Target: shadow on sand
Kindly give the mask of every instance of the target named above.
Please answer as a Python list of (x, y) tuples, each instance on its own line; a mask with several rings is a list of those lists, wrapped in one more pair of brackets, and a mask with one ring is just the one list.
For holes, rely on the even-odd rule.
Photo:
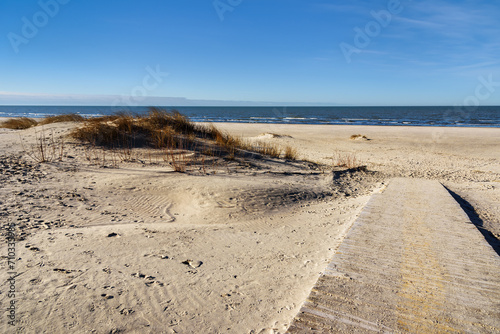
[(472, 205), (468, 201), (461, 197), (457, 194), (449, 189), (450, 188), (444, 187), (450, 194), (459, 204), (464, 211), (468, 216), (470, 220), (477, 228), (496, 253), (500, 256), (500, 241), (488, 230), (484, 228), (484, 223)]

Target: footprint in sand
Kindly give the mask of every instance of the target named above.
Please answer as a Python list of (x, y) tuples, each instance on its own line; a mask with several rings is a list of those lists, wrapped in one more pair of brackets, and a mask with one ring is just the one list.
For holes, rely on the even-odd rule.
[(121, 310), (120, 309), (120, 314), (125, 315), (129, 315), (135, 312), (133, 309), (129, 309), (125, 308)]
[(37, 285), (37, 284), (41, 283), (41, 279), (40, 278), (36, 278), (29, 281), (29, 283), (33, 285)]
[(29, 244), (26, 244), (25, 247), (34, 252), (40, 252), (41, 250), (40, 248), (33, 246)]
[(184, 264), (188, 266), (193, 269), (199, 268), (203, 263), (202, 261), (197, 261), (189, 260), (189, 259), (187, 260), (182, 262), (182, 264)]
[(55, 268), (54, 270), (53, 268), (53, 271), (62, 273), (67, 274), (72, 274), (70, 273), (77, 271), (75, 270), (68, 270), (59, 268)]
[(112, 299), (115, 297), (111, 295), (108, 295), (104, 293), (105, 294), (101, 294), (101, 298), (102, 297), (106, 299)]
[(149, 282), (145, 282), (145, 284), (148, 288), (149, 287), (156, 285), (160, 286), (164, 286), (164, 283), (161, 282), (156, 280), (154, 276), (146, 275), (138, 272), (131, 275), (137, 278), (141, 278), (148, 281)]

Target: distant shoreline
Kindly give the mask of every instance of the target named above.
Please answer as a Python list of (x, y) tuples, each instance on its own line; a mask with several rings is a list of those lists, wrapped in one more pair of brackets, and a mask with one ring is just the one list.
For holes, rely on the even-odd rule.
[[(215, 123), (222, 126), (227, 125), (258, 125), (260, 124), (265, 125), (296, 126), (301, 126), (306, 127), (310, 126), (319, 127), (343, 127), (356, 128), (354, 127), (363, 128), (377, 128), (381, 127), (386, 128), (418, 128), (427, 129), (425, 128), (434, 129), (444, 128), (465, 129), (499, 129), (500, 125), (492, 126), (453, 126), (437, 125), (433, 126), (427, 125), (406, 125), (386, 124), (388, 125), (380, 124), (375, 125), (357, 124), (319, 124), (299, 123), (301, 124), (293, 123), (268, 123), (246, 122), (229, 122), (217, 121), (213, 122), (201, 121), (194, 121), (194, 123), (208, 123), (206, 124)], [(12, 117), (0, 117), (0, 123), (9, 119), (24, 116), (14, 116)], [(45, 117), (28, 117), (30, 118), (39, 121)]]
[[(465, 127), (496, 128), (500, 127), (500, 107), (494, 106), (472, 108), (439, 106), (431, 107), (315, 107), (162, 107), (169, 110), (177, 110), (194, 122), (233, 123), (260, 124), (299, 124), (348, 125), (392, 126), (443, 127)], [(134, 114), (147, 112), (148, 107), (113, 107), (63, 106), (0, 106), (0, 117), (23, 117), (38, 118), (56, 115), (73, 113), (88, 117), (108, 115), (118, 112), (126, 112)]]

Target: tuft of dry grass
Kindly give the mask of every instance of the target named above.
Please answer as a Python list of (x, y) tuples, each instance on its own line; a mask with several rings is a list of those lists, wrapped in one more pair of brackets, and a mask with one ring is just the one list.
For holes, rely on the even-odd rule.
[(349, 169), (354, 168), (360, 166), (360, 161), (357, 157), (355, 153), (343, 153), (337, 152), (334, 156), (334, 161), (333, 166), (336, 167), (344, 167)]
[(26, 129), (35, 126), (39, 125), (43, 125), (61, 122), (81, 122), (85, 120), (83, 116), (76, 114), (63, 114), (65, 115), (50, 116), (46, 117), (39, 122), (33, 119), (25, 117), (15, 118), (10, 119), (3, 122), (0, 125), (1, 128), (18, 129)]
[(25, 147), (24, 142), (22, 137), (20, 135), (21, 143), (23, 149), (27, 154), (30, 158), (36, 162), (41, 163), (50, 162), (56, 159), (59, 161), (62, 161), (64, 154), (64, 139), (55, 140), (55, 136), (52, 130), (49, 135), (46, 135), (45, 130), (41, 129), (43, 130), (39, 133), (35, 132), (36, 143), (29, 146), (30, 147)]
[(351, 135), (350, 138), (352, 140), (360, 140), (365, 139), (363, 140), (368, 140), (368, 139), (365, 135), (357, 134), (353, 134), (355, 135)]
[(202, 127), (199, 129), (203, 137), (211, 139), (215, 141), (215, 144), (228, 153), (229, 158), (234, 159), (237, 153), (243, 151), (253, 151), (257, 152), (262, 153), (259, 149), (255, 147), (249, 142), (241, 137), (231, 135), (227, 132), (223, 132), (218, 129), (212, 124), (207, 127)]
[(169, 112), (159, 108), (150, 108), (148, 115), (144, 117), (138, 117), (140, 125), (143, 128), (150, 131), (160, 130), (166, 127), (169, 127), (178, 133), (187, 134), (185, 135), (196, 133), (198, 130), (197, 126), (188, 120), (188, 118), (181, 114), (176, 110)]
[(9, 119), (1, 123), (0, 126), (2, 128), (15, 129), (17, 130), (22, 129), (26, 129), (37, 125), (39, 123), (35, 120), (30, 118), (25, 117), (21, 117), (19, 118), (15, 118)]
[(257, 146), (253, 147), (252, 150), (256, 151), (259, 153), (275, 158), (279, 158), (281, 154), (282, 150), (281, 147), (275, 144), (270, 143), (266, 142), (259, 142)]
[(287, 160), (297, 160), (298, 156), (298, 154), (296, 149), (290, 146), (286, 146), (285, 149), (284, 158)]
[(66, 114), (54, 116), (50, 116), (46, 117), (43, 119), (37, 124), (42, 125), (43, 125), (62, 122), (81, 122), (85, 120), (86, 119), (82, 116), (77, 114), (72, 113), (74, 114)]
[(71, 136), (76, 139), (86, 142), (93, 145), (106, 146), (112, 147), (117, 146), (117, 142), (120, 137), (117, 127), (104, 122), (98, 122), (94, 120), (85, 121), (83, 126), (75, 129), (71, 132)]
[(168, 126), (166, 126), (166, 127), (160, 130), (153, 131), (151, 135), (151, 141), (154, 147), (159, 149), (161, 148), (170, 147), (174, 147), (179, 144), (178, 143), (175, 130), (172, 128)]
[(187, 168), (188, 162), (188, 160), (186, 156), (186, 152), (182, 150), (178, 152), (176, 152), (173, 150), (167, 150), (168, 158), (169, 156), (171, 165), (175, 172), (184, 173), (185, 173)]

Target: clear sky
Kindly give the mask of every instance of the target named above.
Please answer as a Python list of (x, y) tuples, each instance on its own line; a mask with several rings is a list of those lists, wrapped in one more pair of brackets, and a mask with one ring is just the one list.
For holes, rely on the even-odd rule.
[(57, 104), (68, 99), (83, 104), (102, 104), (118, 96), (132, 96), (133, 103), (146, 104), (150, 101), (141, 96), (165, 98), (155, 101), (176, 101), (180, 104), (190, 104), (189, 100), (206, 100), (348, 105), (461, 105), (465, 104), (500, 105), (500, 2), (496, 0), (425, 0), (421, 1), (389, 0), (380, 1), (344, 0), (112, 0), (1, 0), (0, 8), (0, 104)]

